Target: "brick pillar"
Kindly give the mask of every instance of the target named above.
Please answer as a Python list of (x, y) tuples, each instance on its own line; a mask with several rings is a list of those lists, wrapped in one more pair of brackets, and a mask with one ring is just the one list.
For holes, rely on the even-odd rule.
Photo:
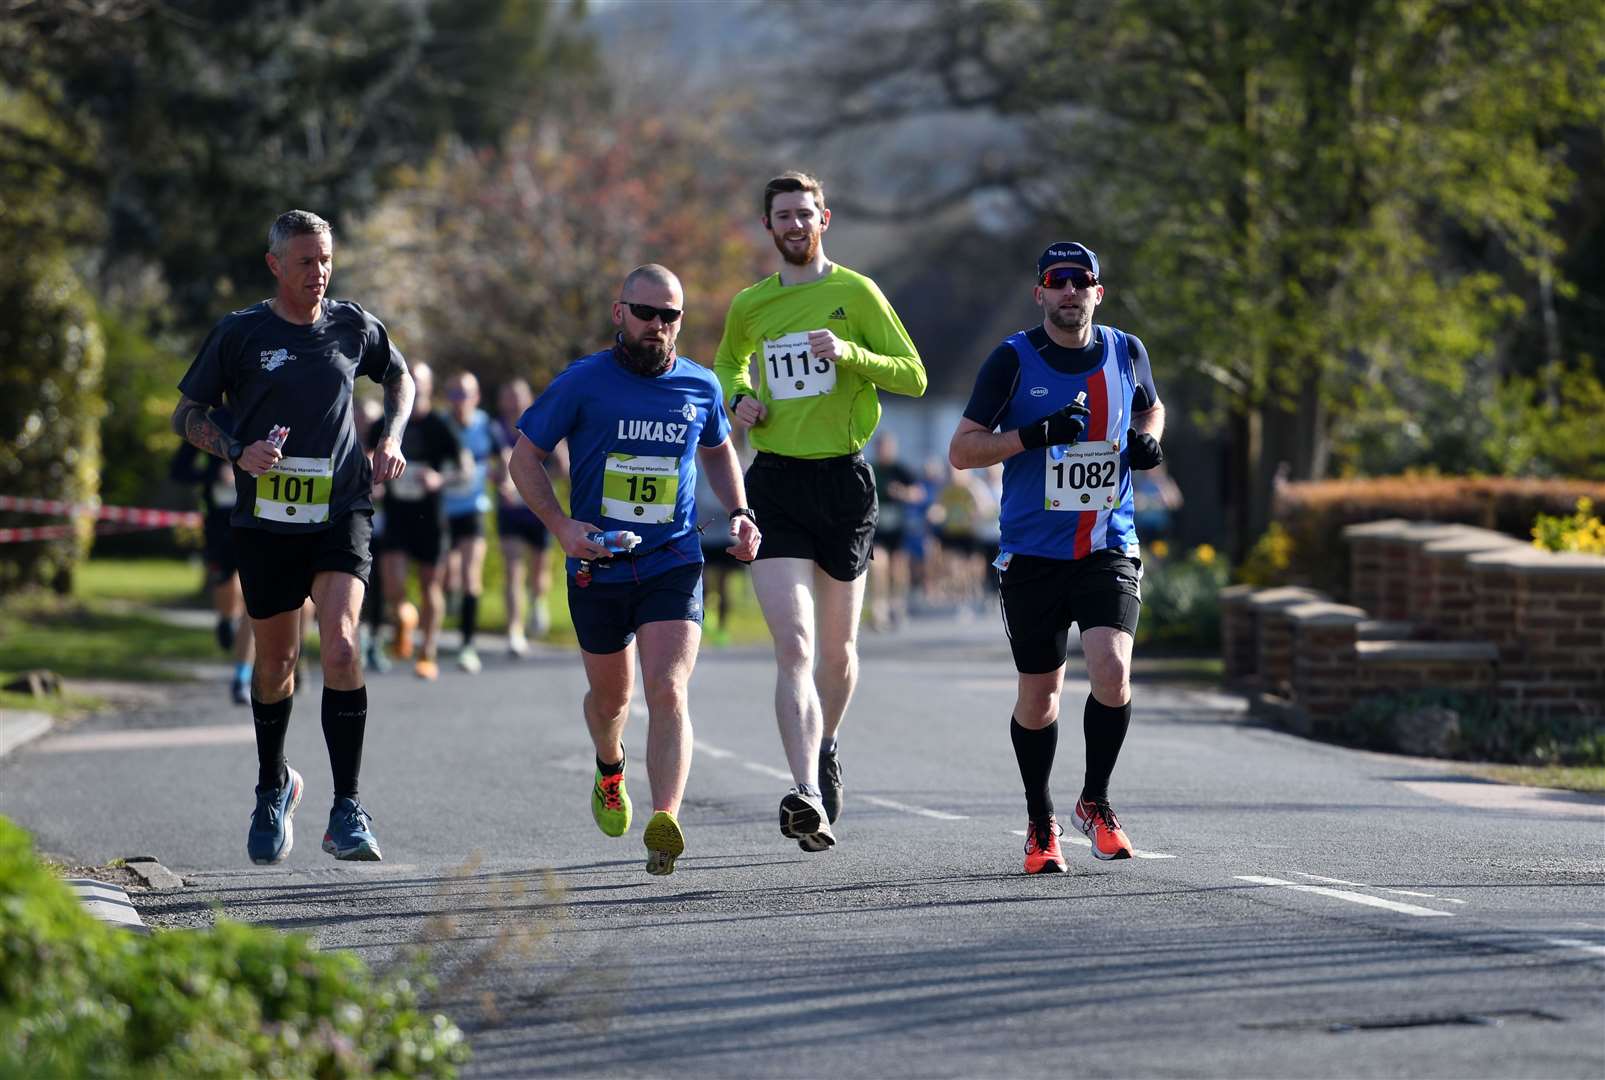
[(1350, 577), (1348, 595), (1349, 602), (1379, 617), (1379, 611), (1385, 574), (1385, 538), (1409, 524), (1402, 519), (1388, 519), (1343, 527), (1342, 534), (1350, 549)]
[(1354, 684), (1355, 646), (1360, 625), (1366, 620), (1366, 614), (1361, 608), (1331, 603), (1314, 602), (1286, 608), (1286, 614), (1293, 627), (1292, 696), (1295, 704), (1311, 718), (1339, 716), (1346, 712), (1352, 702)]
[(1243, 686), (1254, 681), (1257, 671), (1257, 653), (1256, 620), (1248, 604), (1250, 597), (1260, 590), (1252, 585), (1233, 585), (1219, 591), (1224, 680), (1228, 686)]
[(1504, 550), (1524, 546), (1521, 541), (1507, 535), (1489, 530), (1466, 527), (1457, 534), (1432, 540), (1421, 546), (1416, 559), (1417, 575), (1424, 581), (1416, 596), (1415, 616), (1424, 628), (1423, 636), (1441, 640), (1488, 639), (1477, 625), (1475, 583), (1467, 564), (1469, 556), (1483, 552)]
[(1291, 693), (1293, 658), (1293, 637), (1292, 624), (1285, 616), (1286, 609), (1309, 602), (1327, 600), (1324, 594), (1304, 587), (1285, 587), (1261, 591), (1250, 598), (1248, 604), (1256, 616), (1258, 645), (1257, 666), (1259, 685), (1263, 691), (1285, 697)]

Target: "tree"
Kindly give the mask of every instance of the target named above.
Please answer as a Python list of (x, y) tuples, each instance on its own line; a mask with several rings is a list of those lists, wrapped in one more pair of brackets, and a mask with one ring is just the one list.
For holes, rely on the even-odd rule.
[(1030, 136), (1017, 155), (965, 171), (945, 195), (1003, 186), (1037, 218), (1062, 225), (1109, 254), (1118, 279), (1113, 316), (1134, 312), (1155, 352), (1202, 377), (1231, 434), (1235, 540), (1239, 553), (1266, 521), (1274, 472), (1285, 461), (1293, 479), (1327, 474), (1333, 446), (1378, 435), (1400, 382), (1456, 399), (1471, 424), (1501, 375), (1499, 349), (1542, 282), (1556, 282), (1563, 243), (1553, 217), (1575, 188), (1567, 134), (1601, 119), (1605, 8), (1580, 0), (1466, 4), (1451, 0), (1119, 0), (1091, 7), (1066, 0), (942, 0), (934, 4), (881, 9), (892, 27), (862, 32), (876, 52), (845, 53), (830, 79), (843, 89), (833, 128), (978, 109), (1018, 123)]
[(682, 277), (688, 312), (680, 338), (680, 351), (711, 364), (728, 299), (761, 272), (756, 236), (730, 207), (751, 204), (757, 214), (751, 174), (721, 134), (717, 109), (698, 117), (643, 118), (632, 110), (627, 116), (595, 111), (515, 128), (498, 151), (450, 147), (426, 168), (404, 174), (396, 190), (346, 238), (344, 254), (349, 289), (382, 316), (405, 352), (443, 369), (465, 368), (492, 386), (511, 376), (523, 376), (539, 387), (571, 360), (600, 348), (612, 335), (608, 315), (622, 276), (638, 263), (661, 262)]

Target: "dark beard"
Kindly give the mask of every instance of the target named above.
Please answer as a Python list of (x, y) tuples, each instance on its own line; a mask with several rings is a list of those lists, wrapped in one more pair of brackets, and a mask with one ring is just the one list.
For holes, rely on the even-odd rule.
[(656, 345), (639, 342), (631, 343), (621, 334), (617, 340), (615, 352), (620, 362), (627, 370), (645, 377), (655, 377), (667, 371), (673, 360), (673, 350), (665, 345)]
[(1067, 312), (1055, 306), (1048, 314), (1048, 319), (1055, 326), (1067, 331), (1079, 331), (1090, 323), (1090, 312), (1083, 308), (1078, 307)]
[(775, 245), (785, 261), (794, 265), (801, 266), (809, 265), (817, 255), (820, 244), (820, 234), (816, 232), (810, 235), (808, 245), (804, 254), (800, 257), (792, 254), (785, 239), (778, 234), (773, 237)]

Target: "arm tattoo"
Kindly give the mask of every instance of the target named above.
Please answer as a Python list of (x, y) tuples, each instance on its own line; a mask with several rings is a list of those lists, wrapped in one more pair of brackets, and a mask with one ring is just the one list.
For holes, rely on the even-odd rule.
[(207, 408), (200, 403), (183, 397), (173, 416), (173, 429), (190, 443), (200, 449), (226, 460), (232, 436), (221, 429), (211, 417)]
[(415, 387), (404, 362), (397, 359), (383, 383), (383, 418), (381, 430), (381, 439), (393, 437), (399, 439), (411, 414), (415, 395)]

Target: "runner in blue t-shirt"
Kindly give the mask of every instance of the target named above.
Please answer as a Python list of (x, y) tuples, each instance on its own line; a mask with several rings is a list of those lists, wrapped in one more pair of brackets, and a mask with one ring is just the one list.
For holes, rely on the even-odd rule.
[(1099, 859), (1130, 859), (1133, 850), (1108, 801), (1108, 783), (1131, 719), (1130, 664), (1140, 605), (1141, 564), (1132, 511), (1131, 469), (1150, 469), (1161, 463), (1164, 413), (1141, 341), (1117, 329), (1093, 324), (1092, 315), (1104, 295), (1097, 256), (1082, 244), (1060, 241), (1039, 256), (1034, 296), (1044, 315), (1041, 325), (1011, 336), (988, 357), (949, 447), (950, 462), (959, 469), (978, 469), (1004, 462), (1000, 549), (997, 562), (1004, 620), (1019, 677), (1011, 734), (1026, 793), (1028, 814), (1026, 873), (1065, 871), (1048, 784), (1057, 740), (1057, 716), (1071, 623), (1078, 624), (1091, 693), (1085, 702), (1086, 778), (1072, 815)]
[(485, 520), (492, 502), (486, 485), (493, 467), (499, 475), (503, 467), (504, 437), (486, 412), (479, 408), (480, 394), (478, 380), (471, 372), (459, 371), (448, 377), (444, 391), (448, 404), (447, 418), (472, 459), (473, 468), (459, 472), (445, 489), (445, 509), (450, 548), (447, 554), (446, 587), (448, 595), (457, 597), (461, 642), (457, 665), (466, 672), (477, 675), (483, 665), (474, 646), (483, 581), (483, 567), (486, 553)]
[[(648, 263), (627, 275), (611, 313), (619, 332), (612, 348), (578, 359), (560, 373), (521, 418), (509, 468), (518, 490), (566, 552), (569, 603), (590, 686), (582, 706), (598, 759), (592, 795), (592, 815), (605, 835), (622, 836), (630, 825), (631, 807), (624, 781), (623, 729), (628, 716), (638, 641), (643, 679), (648, 687), (647, 771), (655, 811), (644, 832), (648, 873), (667, 875), (686, 844), (677, 817), (692, 757), (686, 690), (700, 641), (702, 548), (694, 509), (699, 461), (728, 514), (733, 556), (750, 562), (761, 539), (746, 493), (715, 375), (674, 351), (684, 297), (678, 278), (662, 266)], [(562, 439), (569, 443), (572, 516), (564, 513), (542, 463)], [(626, 554), (605, 542), (626, 531), (640, 539)]]

